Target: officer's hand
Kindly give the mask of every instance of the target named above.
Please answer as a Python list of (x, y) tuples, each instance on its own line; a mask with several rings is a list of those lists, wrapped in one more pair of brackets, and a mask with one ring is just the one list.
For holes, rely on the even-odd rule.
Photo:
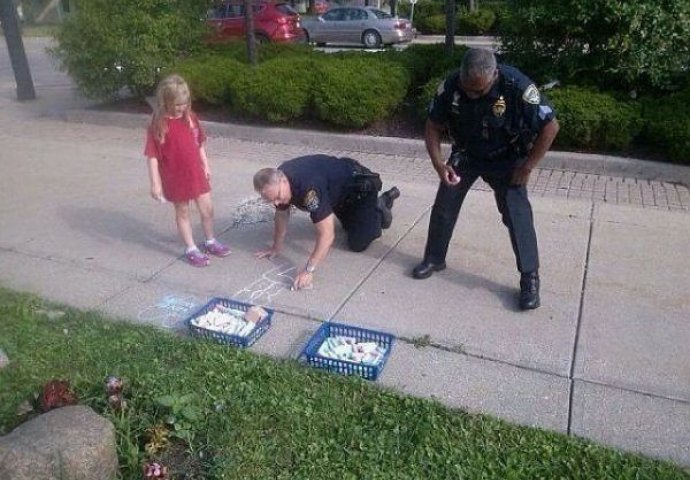
[(261, 259), (266, 258), (271, 259), (278, 255), (280, 252), (278, 248), (274, 247), (271, 248), (266, 250), (262, 250), (255, 253), (254, 255), (257, 259)]
[(447, 165), (443, 165), (443, 168), (437, 172), (442, 182), (448, 186), (452, 186), (457, 185), (460, 181), (460, 176), (456, 174), (455, 170), (451, 166)]
[(297, 290), (309, 288), (312, 286), (313, 277), (313, 273), (310, 273), (303, 270), (297, 275), (294, 281), (292, 286), (293, 290)]
[(527, 184), (531, 173), (531, 169), (523, 166), (524, 167), (519, 167), (514, 170), (512, 178), (512, 185), (519, 185), (523, 186)]

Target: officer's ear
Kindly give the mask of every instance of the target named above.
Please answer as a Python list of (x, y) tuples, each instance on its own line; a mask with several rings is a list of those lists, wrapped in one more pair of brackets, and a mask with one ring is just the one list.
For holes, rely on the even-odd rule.
[(492, 84), (493, 85), (497, 79), (499, 74), (498, 68), (495, 68), (493, 73), (491, 82)]

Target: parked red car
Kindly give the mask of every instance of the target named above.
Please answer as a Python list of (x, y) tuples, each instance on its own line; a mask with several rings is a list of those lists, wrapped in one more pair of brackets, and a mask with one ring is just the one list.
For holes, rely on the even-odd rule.
[[(305, 33), (301, 27), (299, 14), (287, 3), (273, 3), (261, 1), (253, 4), (255, 37), (258, 43), (273, 42), (300, 42), (305, 41)], [(245, 21), (245, 4), (234, 0), (220, 5), (208, 11), (207, 21), (213, 30), (210, 41), (215, 42), (220, 42), (238, 39), (246, 36)]]

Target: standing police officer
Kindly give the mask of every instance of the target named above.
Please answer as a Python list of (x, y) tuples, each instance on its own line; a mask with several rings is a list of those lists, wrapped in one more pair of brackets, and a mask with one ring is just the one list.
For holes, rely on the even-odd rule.
[(339, 219), (348, 236), (348, 247), (355, 252), (364, 251), (373, 240), (381, 236), (381, 230), (391, 226), (393, 202), (400, 194), (396, 186), (379, 196), (382, 184), (379, 176), (351, 158), (341, 158), (325, 155), (309, 155), (286, 161), (277, 168), (263, 168), (254, 175), (254, 187), (264, 200), (273, 204), (275, 208), (273, 245), (270, 249), (256, 253), (257, 258), (272, 257), (280, 253), (286, 233), (291, 205), (308, 212), (316, 229), (316, 244), (304, 267), (297, 274), (293, 287), (299, 289), (311, 285), (315, 269), (325, 258), (335, 238), (334, 217)]
[[(446, 269), (445, 258), (454, 227), (464, 198), (477, 178), (481, 176), (493, 189), (498, 209), (509, 232), (519, 271), (521, 275), (519, 305), (521, 309), (534, 309), (540, 306), (537, 243), (531, 206), (528, 199), (526, 186), (531, 172), (549, 149), (559, 129), (553, 108), (540, 93), (532, 81), (515, 68), (505, 65), (497, 65), (495, 57), (491, 51), (480, 49), (469, 49), (464, 56), (460, 69), (449, 76), (439, 88), (430, 108), (425, 130), (425, 139), (427, 150), (441, 181), (432, 210), (426, 247), (423, 261), (413, 269), (413, 278), (426, 279), (434, 272)], [(442, 159), (441, 138), (444, 128), (448, 128), (453, 141), (452, 153), (447, 163)]]

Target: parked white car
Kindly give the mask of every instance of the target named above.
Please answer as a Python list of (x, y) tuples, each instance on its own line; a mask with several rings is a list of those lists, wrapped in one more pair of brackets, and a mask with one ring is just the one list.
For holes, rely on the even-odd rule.
[(376, 48), (383, 45), (409, 42), (415, 37), (415, 30), (409, 20), (395, 17), (379, 9), (372, 7), (359, 7), (349, 6), (332, 8), (322, 15), (313, 19), (304, 18), (302, 24), (309, 41), (320, 45), (329, 43), (342, 44), (361, 44), (369, 48)]

